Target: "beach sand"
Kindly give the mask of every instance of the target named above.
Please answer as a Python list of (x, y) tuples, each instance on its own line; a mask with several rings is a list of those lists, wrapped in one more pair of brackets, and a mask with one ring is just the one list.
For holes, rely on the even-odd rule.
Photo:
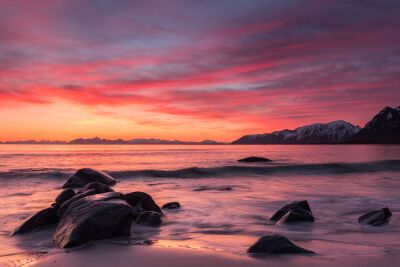
[(103, 244), (94, 244), (89, 247), (64, 253), (49, 254), (38, 261), (30, 264), (27, 266), (44, 267), (69, 267), (73, 266), (78, 267), (107, 267), (111, 266), (126, 267), (130, 266), (153, 267), (157, 266), (164, 267), (191, 267), (214, 266), (223, 267), (256, 266), (285, 266), (289, 267), (294, 266), (298, 267), (319, 266), (325, 267), (342, 266), (362, 266), (366, 267), (387, 266), (399, 266), (400, 262), (400, 256), (397, 252), (393, 254), (389, 253), (359, 256), (349, 256), (332, 259), (322, 258), (318, 256), (269, 256), (261, 258), (257, 258), (241, 255), (234, 255), (230, 253), (216, 252), (209, 250), (198, 250), (183, 248), (171, 248), (152, 246), (127, 246)]

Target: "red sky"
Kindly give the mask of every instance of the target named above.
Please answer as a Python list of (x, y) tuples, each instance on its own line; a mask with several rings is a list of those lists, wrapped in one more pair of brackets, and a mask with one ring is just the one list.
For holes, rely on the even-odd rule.
[(0, 0), (0, 140), (50, 139), (69, 140), (78, 137), (130, 138), (145, 137), (188, 140), (216, 139), (222, 141), (230, 141), (244, 134), (268, 132), (318, 122), (325, 122), (342, 119), (361, 126), (384, 106), (398, 106), (400, 102), (400, 2), (383, 0), (325, 1), (154, 1), (50, 0), (32, 1)]

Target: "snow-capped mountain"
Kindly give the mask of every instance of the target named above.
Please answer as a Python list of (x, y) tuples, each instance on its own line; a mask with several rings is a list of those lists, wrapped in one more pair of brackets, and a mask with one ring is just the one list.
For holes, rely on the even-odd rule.
[(373, 117), (372, 120), (367, 123), (363, 129), (353, 136), (346, 142), (351, 143), (400, 143), (400, 107), (394, 108), (386, 107)]
[(355, 126), (342, 120), (326, 123), (317, 123), (301, 127), (291, 130), (286, 129), (281, 131), (277, 131), (270, 133), (262, 134), (246, 135), (233, 142), (233, 144), (325, 144), (342, 143), (360, 130), (360, 126)]

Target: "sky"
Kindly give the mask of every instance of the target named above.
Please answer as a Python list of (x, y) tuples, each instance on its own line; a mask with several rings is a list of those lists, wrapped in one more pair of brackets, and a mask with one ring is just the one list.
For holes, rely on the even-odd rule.
[(117, 0), (0, 0), (0, 140), (48, 139), (53, 140), (70, 140), (78, 137), (135, 138), (139, 137), (190, 140), (212, 139), (222, 141), (231, 141), (245, 134), (269, 132), (319, 122), (327, 122), (341, 119), (362, 126), (384, 106), (400, 106), (400, 1), (374, 0), (275, 0), (149, 1)]

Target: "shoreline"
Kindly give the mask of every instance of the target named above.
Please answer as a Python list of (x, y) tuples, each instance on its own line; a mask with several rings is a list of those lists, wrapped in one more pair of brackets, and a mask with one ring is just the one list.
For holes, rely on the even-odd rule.
[(216, 252), (209, 250), (152, 246), (130, 245), (132, 246), (98, 243), (94, 243), (89, 246), (84, 248), (46, 255), (39, 258), (34, 262), (26, 264), (25, 266), (40, 267), (49, 267), (54, 266), (61, 267), (78, 266), (76, 267), (95, 266), (101, 267), (110, 266), (126, 267), (137, 265), (144, 267), (152, 267), (156, 266), (165, 267), (188, 267), (217, 266), (222, 267), (257, 266), (285, 266), (289, 267), (294, 266), (298, 267), (319, 266), (325, 267), (344, 266), (363, 266), (367, 267), (384, 266), (393, 266), (400, 263), (400, 255), (397, 253), (388, 253), (365, 255), (356, 255), (334, 258), (326, 258), (322, 256), (302, 256), (296, 255), (256, 257), (241, 255), (236, 255), (225, 252)]

